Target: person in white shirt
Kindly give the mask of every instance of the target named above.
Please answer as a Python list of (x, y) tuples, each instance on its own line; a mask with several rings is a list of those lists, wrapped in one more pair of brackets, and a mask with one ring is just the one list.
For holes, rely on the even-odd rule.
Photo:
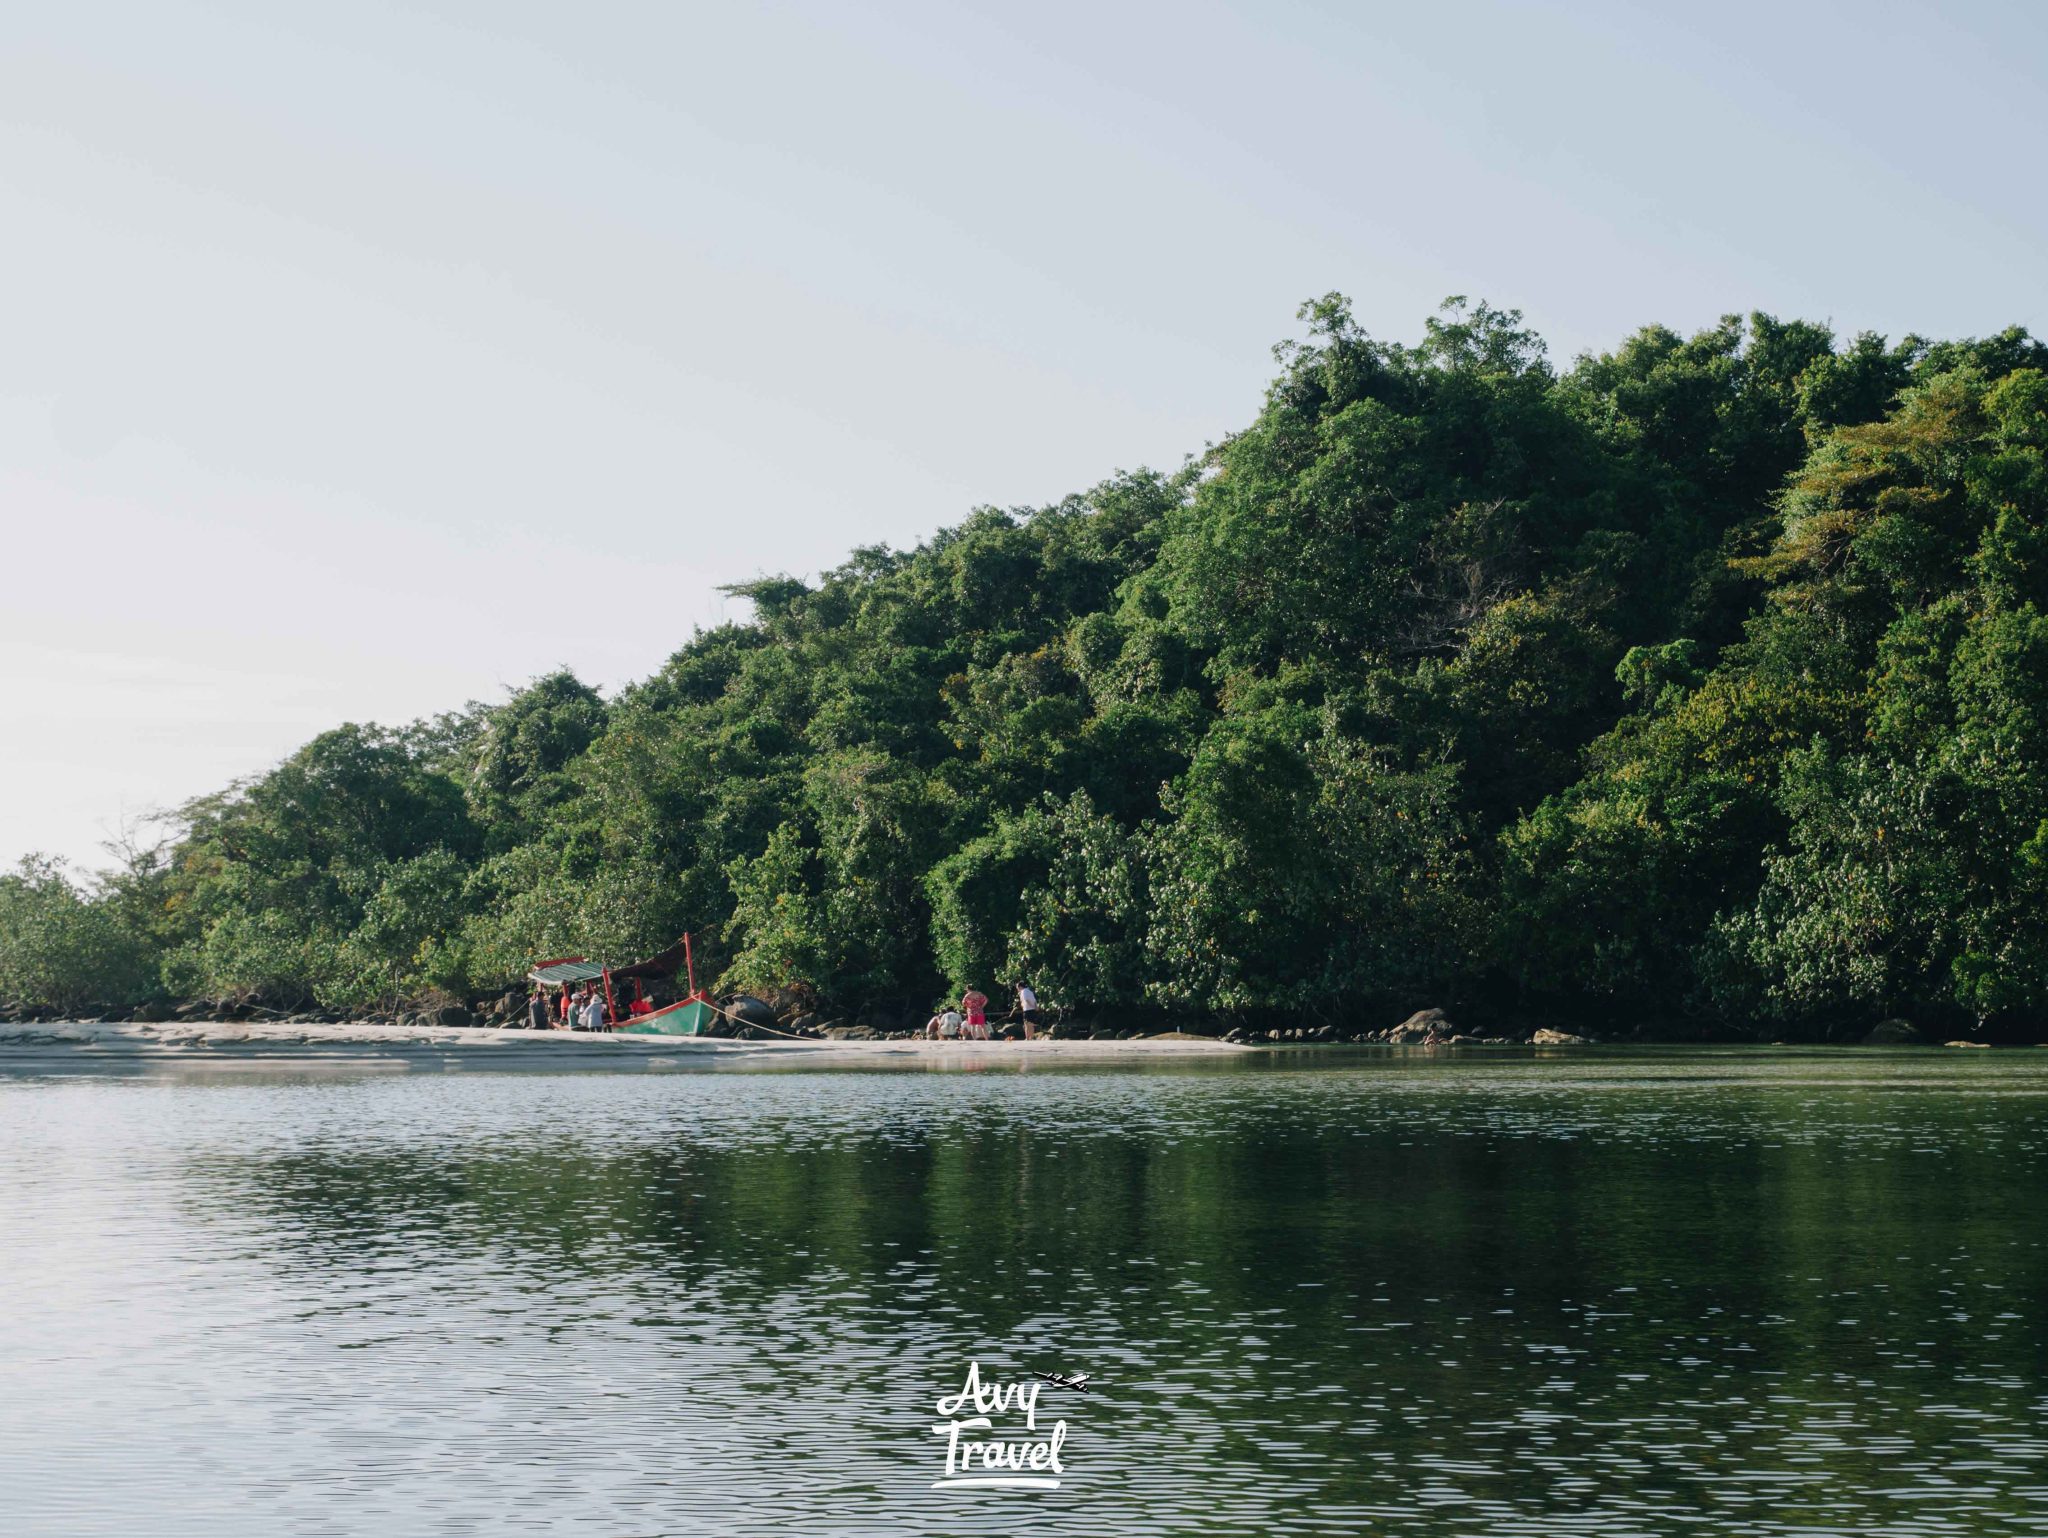
[(585, 1030), (592, 1032), (603, 1032), (606, 1027), (606, 1008), (603, 994), (593, 990), (585, 1010)]
[(949, 1040), (959, 1038), (963, 1018), (958, 1011), (950, 1008), (939, 1017), (939, 1030), (941, 1038)]
[(1028, 1041), (1034, 1039), (1038, 1016), (1038, 1000), (1034, 990), (1027, 983), (1019, 982), (1016, 986), (1017, 998), (1024, 1038)]

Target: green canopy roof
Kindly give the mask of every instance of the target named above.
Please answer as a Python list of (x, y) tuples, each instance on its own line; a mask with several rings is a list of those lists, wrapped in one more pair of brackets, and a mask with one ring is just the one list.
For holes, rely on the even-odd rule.
[(540, 984), (555, 985), (599, 979), (605, 971), (603, 964), (579, 959), (557, 962), (534, 968), (528, 975), (530, 981)]

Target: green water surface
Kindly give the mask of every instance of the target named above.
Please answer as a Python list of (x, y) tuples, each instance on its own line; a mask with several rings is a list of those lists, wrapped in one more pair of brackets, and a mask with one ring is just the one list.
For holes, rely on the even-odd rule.
[[(60, 1050), (0, 1065), (0, 1527), (10, 1534), (1270, 1533), (1529, 1534), (2011, 1534), (2048, 1532), (2048, 1052), (1678, 1050), (1458, 1056), (1370, 1050), (1255, 1054), (1221, 1064), (982, 1071), (482, 1072), (458, 1059), (289, 1071), (217, 1061), (105, 1072)], [(935, 1401), (958, 1389), (968, 1361), (1004, 1381), (1041, 1368), (1093, 1373), (1094, 1390), (1045, 1389), (1039, 1417), (1069, 1423), (1058, 1490), (945, 1490)]]

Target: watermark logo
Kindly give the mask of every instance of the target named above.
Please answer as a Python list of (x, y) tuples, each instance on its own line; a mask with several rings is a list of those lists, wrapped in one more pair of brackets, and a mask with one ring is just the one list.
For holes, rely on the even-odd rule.
[[(961, 1390), (938, 1399), (935, 1409), (943, 1420), (931, 1430), (946, 1441), (945, 1477), (934, 1482), (933, 1489), (981, 1488), (1058, 1489), (1065, 1470), (1061, 1455), (1068, 1431), (1067, 1421), (1058, 1419), (1042, 1432), (1039, 1423), (1039, 1397), (1045, 1384), (1087, 1391), (1088, 1374), (1034, 1373), (1036, 1381), (1009, 1383), (983, 1381), (977, 1361), (970, 1361)], [(999, 1418), (1012, 1422), (1008, 1435), (998, 1429)]]

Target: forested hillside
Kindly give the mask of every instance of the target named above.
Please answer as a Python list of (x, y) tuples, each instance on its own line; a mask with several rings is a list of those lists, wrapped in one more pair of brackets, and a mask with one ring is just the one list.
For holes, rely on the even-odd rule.
[(262, 777), (183, 808), (172, 843), (90, 881), (34, 861), (0, 882), (0, 998), (60, 1004), (242, 994), (356, 1009), (390, 998), (495, 991), (538, 955), (651, 953), (692, 929), (728, 989), (807, 983), (838, 1012), (919, 1018), (942, 992), (1027, 978), (1069, 1009), (1380, 1022), (1423, 1004), (1610, 1023), (1691, 1021), (1810, 1033), (1902, 1013), (1956, 1029), (2023, 1030), (2048, 1010), (2048, 349), (2016, 330), (1975, 342), (1886, 341), (1758, 315), (1685, 338), (1657, 326), (1558, 372), (1516, 314), (1453, 302), (1412, 347), (1371, 340), (1335, 295), (1308, 307), (1255, 421), (1173, 473), (1130, 472), (1041, 510), (979, 510), (911, 552), (865, 547), (814, 581), (772, 576), (741, 587), (756, 617), (690, 637), (659, 672), (608, 700), (563, 672), (503, 702), (409, 727), (338, 726)]

